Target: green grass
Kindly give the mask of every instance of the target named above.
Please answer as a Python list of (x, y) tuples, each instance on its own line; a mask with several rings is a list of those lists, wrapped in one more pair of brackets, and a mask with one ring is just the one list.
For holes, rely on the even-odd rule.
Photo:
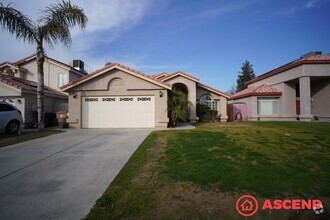
[(195, 130), (189, 131), (178, 131), (170, 141), (166, 153), (166, 174), (174, 179), (194, 182), (203, 186), (214, 185), (221, 191), (253, 192), (263, 197), (273, 197), (287, 195), (303, 195), (326, 196), (330, 195), (330, 173), (328, 169), (330, 165), (330, 136), (330, 123), (272, 123), (258, 122), (260, 123), (249, 123), (250, 127), (238, 127), (225, 131), (216, 127), (202, 126)]
[(122, 216), (137, 215), (144, 212), (144, 210), (148, 210), (152, 208), (152, 199), (149, 193), (154, 189), (147, 186), (137, 186), (131, 182), (133, 178), (134, 178), (141, 168), (146, 160), (150, 157), (150, 152), (148, 151), (155, 143), (157, 136), (157, 132), (153, 132), (146, 138), (139, 148), (130, 159), (115, 179), (112, 184), (111, 190), (104, 194), (96, 203), (94, 207), (88, 215), (87, 219), (118, 219), (122, 217)]
[[(237, 195), (248, 193), (261, 198), (322, 198), (329, 202), (330, 188), (330, 174), (328, 170), (330, 166), (330, 123), (260, 122), (244, 122), (246, 123), (211, 124), (198, 124), (196, 130), (156, 131), (151, 133), (131, 158), (104, 194), (97, 202), (86, 219), (120, 219), (124, 218), (153, 219), (197, 219), (201, 218), (216, 219), (235, 219), (239, 217), (234, 208)], [(280, 213), (264, 213), (255, 216), (261, 219), (309, 219), (314, 214)]]
[(20, 135), (14, 134), (0, 134), (0, 148), (3, 147), (19, 143), (31, 140), (48, 136), (64, 132), (65, 131), (55, 130), (46, 130), (42, 131), (34, 131), (24, 132)]

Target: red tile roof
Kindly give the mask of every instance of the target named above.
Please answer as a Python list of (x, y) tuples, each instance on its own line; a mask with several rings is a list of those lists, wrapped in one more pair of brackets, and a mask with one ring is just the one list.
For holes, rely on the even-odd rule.
[(234, 100), (246, 97), (253, 96), (278, 96), (282, 95), (282, 92), (279, 90), (269, 85), (263, 84), (262, 85), (256, 86), (251, 86), (235, 94), (230, 97), (231, 100)]
[[(37, 91), (37, 82), (27, 80), (10, 76), (0, 73), (0, 83), (3, 83), (12, 87), (20, 90), (25, 91), (36, 93)], [(51, 88), (47, 86), (45, 86), (44, 91), (46, 96), (54, 96), (67, 97), (67, 95), (66, 94)]]
[(168, 75), (169, 76), (167, 76), (163, 78), (162, 77), (162, 81), (166, 81), (178, 75), (184, 76), (185, 77), (193, 79), (193, 80), (198, 82), (199, 80), (199, 79), (195, 77), (181, 71), (177, 71), (173, 73)]
[[(86, 75), (86, 73), (82, 72), (79, 71), (75, 69), (71, 66), (62, 62), (59, 61), (47, 56), (45, 56), (45, 60), (47, 60), (57, 64), (63, 67), (64, 68), (69, 69), (77, 74), (82, 75)], [(36, 58), (36, 54), (31, 54), (33, 55), (28, 56), (13, 63), (11, 63), (12, 65), (17, 66), (21, 65), (23, 63)], [(6, 62), (9, 63), (11, 62)]]
[(247, 82), (246, 83), (247, 85), (261, 80), (272, 76), (283, 72), (301, 65), (306, 64), (330, 64), (330, 54), (322, 54), (319, 52), (315, 52), (317, 53), (310, 53), (296, 60), (286, 64), (282, 66), (272, 70), (266, 73), (261, 75), (254, 79)]
[(14, 67), (15, 64), (11, 62), (6, 61), (1, 63), (0, 62), (0, 67), (7, 64), (9, 65), (13, 65)]
[(163, 72), (162, 73), (155, 75), (154, 78), (157, 79), (161, 80), (170, 74), (167, 74), (169, 73)]
[(64, 91), (68, 89), (70, 86), (70, 88), (83, 82), (90, 79), (99, 74), (102, 74), (102, 72), (118, 67), (134, 73), (138, 75), (142, 78), (146, 78), (150, 80), (150, 81), (154, 81), (155, 83), (160, 84), (166, 87), (167, 88), (171, 88), (171, 85), (162, 81), (162, 80), (157, 79), (154, 77), (136, 70), (116, 62), (105, 66), (104, 67), (93, 72), (76, 80), (69, 83), (61, 87), (61, 90)]

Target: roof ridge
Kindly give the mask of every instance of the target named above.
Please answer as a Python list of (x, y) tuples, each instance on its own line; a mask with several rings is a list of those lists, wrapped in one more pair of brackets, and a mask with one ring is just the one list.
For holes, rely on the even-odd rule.
[(193, 76), (182, 71), (178, 70), (174, 72), (170, 74), (169, 74), (161, 80), (166, 80), (176, 75), (177, 74), (181, 74), (185, 76), (189, 77), (199, 82), (200, 80), (200, 79)]
[(118, 66), (119, 67), (129, 71), (137, 74), (141, 76), (152, 80), (158, 83), (162, 84), (166, 86), (171, 87), (171, 85), (155, 78), (149, 75), (134, 69), (117, 62), (113, 62), (93, 72), (75, 80), (70, 82), (69, 83), (62, 86), (61, 89), (62, 90), (77, 83), (81, 81), (89, 78), (99, 73), (108, 69), (109, 68)]

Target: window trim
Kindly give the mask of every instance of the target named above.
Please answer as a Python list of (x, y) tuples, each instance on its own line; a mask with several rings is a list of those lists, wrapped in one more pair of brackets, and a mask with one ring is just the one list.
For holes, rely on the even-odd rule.
[[(199, 98), (201, 99), (197, 100), (197, 104), (204, 105), (208, 106), (210, 109), (211, 110), (220, 110), (218, 109), (218, 105), (219, 101), (218, 100), (214, 100), (212, 96), (209, 94), (204, 94)], [(203, 97), (207, 97), (206, 96), (210, 98), (208, 99), (203, 99)]]
[[(257, 100), (257, 115), (260, 116), (277, 116), (278, 114), (278, 99), (280, 98), (276, 97), (258, 97)], [(260, 107), (261, 109), (260, 103), (263, 102), (269, 102), (276, 103), (276, 107), (275, 108), (273, 103), (272, 105), (272, 114), (260, 114), (261, 110)], [(274, 111), (275, 109), (275, 113)]]

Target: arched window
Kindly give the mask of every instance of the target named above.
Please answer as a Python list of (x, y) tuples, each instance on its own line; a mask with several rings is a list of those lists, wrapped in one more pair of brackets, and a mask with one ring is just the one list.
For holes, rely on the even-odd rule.
[(218, 101), (214, 100), (213, 100), (212, 96), (208, 94), (205, 94), (201, 96), (199, 100), (197, 100), (198, 105), (199, 104), (208, 106), (211, 110), (218, 110)]
[(6, 69), (5, 72), (8, 76), (13, 76), (14, 78), (14, 73), (12, 69)]
[(113, 87), (120, 87), (125, 86), (124, 81), (120, 78), (115, 78), (111, 80), (109, 84), (110, 88)]

